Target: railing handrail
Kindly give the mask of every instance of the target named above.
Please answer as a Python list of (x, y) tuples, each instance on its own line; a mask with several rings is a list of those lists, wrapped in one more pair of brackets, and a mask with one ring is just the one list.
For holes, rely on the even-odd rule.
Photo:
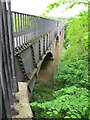
[(50, 19), (52, 18), (47, 18), (40, 16), (31, 14), (27, 13), (29, 14), (25, 13), (16, 11), (11, 11), (12, 13), (16, 13), (26, 15), (34, 17), (40, 18), (53, 21), (61, 22), (61, 21)]

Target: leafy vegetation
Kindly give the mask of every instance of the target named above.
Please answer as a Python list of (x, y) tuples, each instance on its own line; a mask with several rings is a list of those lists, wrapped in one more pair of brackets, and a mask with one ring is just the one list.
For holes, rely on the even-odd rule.
[(54, 81), (54, 86), (53, 88), (45, 85), (44, 87), (39, 86), (35, 88), (33, 98), (30, 104), (32, 108), (34, 115), (35, 119), (40, 119), (44, 118), (49, 119), (64, 119), (68, 118), (71, 119), (73, 118), (77, 120), (78, 118), (81, 119), (85, 119), (90, 120), (89, 94), (90, 92), (90, 83), (88, 80), (88, 31), (87, 12), (83, 12), (76, 18), (70, 19), (68, 25), (66, 26), (65, 33), (65, 38), (63, 50), (60, 64), (58, 66), (58, 72), (55, 76)]
[(58, 69), (58, 75), (54, 77), (56, 78), (54, 80), (57, 85), (60, 85), (62, 82), (62, 86), (65, 87), (73, 85), (76, 85), (78, 87), (87, 87), (88, 88), (87, 84), (88, 86), (88, 62), (87, 62), (84, 60), (78, 60), (74, 61), (74, 60), (71, 62), (66, 60), (66, 61), (61, 64)]
[(48, 101), (41, 103), (39, 103), (35, 102), (31, 104), (31, 105), (35, 111), (35, 117), (38, 118), (87, 118), (88, 115), (89, 117), (89, 112), (87, 108), (88, 108), (88, 90), (85, 88), (78, 88), (75, 86), (70, 86), (72, 87), (63, 88), (60, 90), (56, 91), (53, 93), (55, 98), (56, 99), (50, 100), (52, 101)]
[(56, 1), (48, 5), (46, 10), (43, 12), (42, 16), (45, 16), (55, 8), (58, 8), (61, 4), (65, 4), (69, 3), (69, 5), (65, 8), (67, 9), (65, 10), (70, 9), (74, 6), (77, 5), (81, 5), (82, 4), (86, 6), (88, 6), (88, 4), (90, 1), (88, 0), (56, 0)]
[[(48, 84), (44, 84), (40, 85), (36, 85), (36, 86), (33, 93), (32, 97), (32, 101), (30, 102), (37, 101), (37, 103), (43, 103), (45, 101), (52, 101), (50, 100), (54, 99), (54, 95), (52, 94), (53, 90), (53, 87), (51, 86), (46, 85)], [(44, 95), (44, 93), (45, 93), (45, 94)]]

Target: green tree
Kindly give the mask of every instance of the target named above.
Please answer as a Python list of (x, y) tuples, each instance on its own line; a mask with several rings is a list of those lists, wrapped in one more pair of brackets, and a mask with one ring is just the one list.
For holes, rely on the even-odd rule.
[(88, 6), (89, 0), (56, 0), (56, 1), (48, 5), (46, 9), (43, 13), (42, 16), (46, 16), (47, 14), (48, 13), (54, 9), (54, 8), (58, 8), (61, 4), (64, 4), (69, 3), (68, 8), (67, 6), (66, 10), (71, 8), (75, 5), (79, 5), (84, 4), (86, 6)]

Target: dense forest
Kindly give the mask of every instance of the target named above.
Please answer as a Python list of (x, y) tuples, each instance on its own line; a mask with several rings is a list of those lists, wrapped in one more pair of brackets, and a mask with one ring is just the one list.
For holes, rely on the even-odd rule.
[(36, 86), (33, 93), (32, 98), (30, 105), (32, 108), (34, 115), (35, 119), (45, 118), (50, 119), (72, 118), (79, 119), (77, 118), (90, 120), (90, 109), (89, 100), (90, 84), (88, 80), (88, 11), (82, 11), (77, 17), (68, 19), (68, 22), (65, 27), (65, 33), (63, 47), (62, 54), (60, 62), (57, 67), (58, 71), (54, 78), (54, 86), (43, 85), (41, 86)]

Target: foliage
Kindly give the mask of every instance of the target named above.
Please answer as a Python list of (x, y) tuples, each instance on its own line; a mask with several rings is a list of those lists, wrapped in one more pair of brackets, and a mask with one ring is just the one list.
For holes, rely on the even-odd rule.
[(60, 66), (59, 64), (58, 69), (58, 73), (55, 77), (54, 82), (55, 80), (55, 84), (56, 84), (63, 87), (72, 85), (76, 85), (81, 87), (82, 86), (88, 88), (90, 87), (90, 84), (88, 80), (88, 38), (84, 36), (88, 35), (88, 25), (87, 16), (87, 12), (83, 11), (85, 12), (81, 12), (78, 18), (74, 18), (69, 20), (70, 23), (68, 23), (65, 29), (65, 37), (64, 46), (62, 54)]
[[(85, 88), (77, 88), (76, 86), (72, 86), (70, 87), (64, 88), (60, 90), (56, 91), (53, 93), (55, 98), (54, 100), (48, 102), (48, 101), (41, 103), (36, 103), (38, 102), (31, 103), (31, 107), (36, 111), (34, 111), (35, 113), (35, 117), (38, 118), (87, 118), (89, 117), (88, 104), (88, 90)], [(40, 114), (37, 113), (40, 112)]]
[(77, 18), (71, 19), (69, 24), (66, 28), (66, 34), (67, 34), (65, 38), (65, 42), (68, 41), (68, 44), (73, 45), (73, 46), (79, 43), (80, 48), (81, 46), (82, 51), (82, 53), (84, 49), (88, 49), (88, 11), (85, 11), (81, 12)]
[[(41, 103), (45, 101), (49, 101), (53, 99), (54, 99), (54, 95), (52, 94), (51, 94), (53, 90), (52, 87), (53, 86), (48, 86), (47, 84), (44, 84), (40, 85), (36, 85), (34, 89), (32, 97), (31, 96), (31, 101), (29, 102), (38, 101), (36, 102)], [(44, 93), (44, 94), (43, 95), (43, 93)]]
[[(86, 87), (88, 88), (88, 84), (87, 86), (88, 82), (88, 60), (87, 62), (84, 57), (84, 60), (82, 59), (79, 60), (79, 58), (77, 58), (77, 55), (73, 56), (74, 57), (73, 59), (71, 56), (71, 59), (68, 59), (69, 55), (70, 55), (72, 56), (73, 54), (73, 52), (70, 54), (70, 51), (69, 51), (64, 58), (66, 61), (64, 62), (62, 62), (61, 66), (60, 64), (58, 70), (58, 74), (56, 75), (54, 80), (57, 85), (61, 85), (60, 84), (65, 87), (66, 86), (74, 85)], [(85, 58), (87, 55), (84, 55)], [(81, 57), (83, 58), (83, 56)], [(71, 61), (72, 59), (72, 63)]]
[(66, 10), (71, 8), (75, 5), (79, 5), (84, 4), (86, 6), (88, 6), (89, 0), (56, 0), (56, 1), (48, 5), (46, 10), (43, 12), (42, 16), (46, 16), (47, 14), (48, 13), (55, 8), (57, 8), (62, 4), (64, 4), (69, 3), (68, 8), (67, 6)]

